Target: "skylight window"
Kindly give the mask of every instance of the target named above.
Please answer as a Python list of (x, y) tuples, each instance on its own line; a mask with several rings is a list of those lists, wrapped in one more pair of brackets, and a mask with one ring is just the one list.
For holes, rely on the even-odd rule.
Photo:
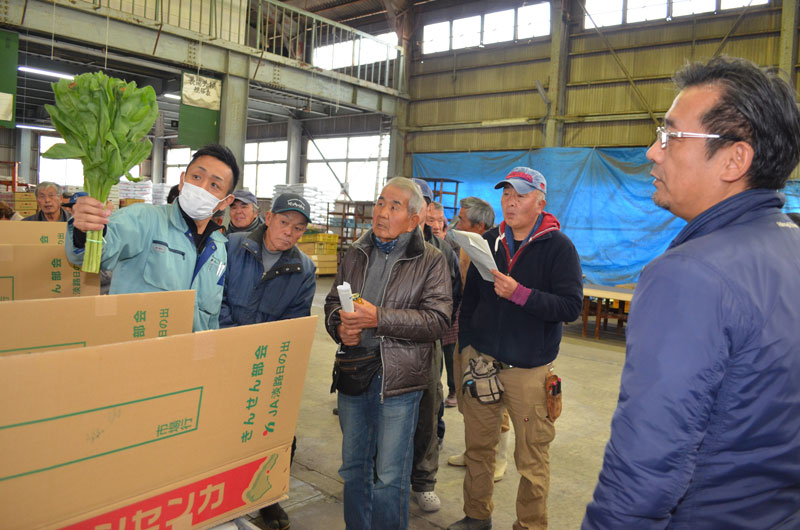
[(423, 41), (422, 50), (424, 54), (446, 51), (450, 49), (450, 21), (427, 25), (423, 29)]
[(484, 28), (483, 43), (486, 44), (510, 41), (514, 39), (514, 20), (515, 10), (510, 10), (485, 14), (484, 17)]
[(522, 7), (517, 10), (517, 39), (523, 39), (548, 35), (550, 34), (550, 6), (549, 2), (545, 2)]
[(676, 17), (716, 11), (716, 0), (672, 0), (672, 16)]
[(481, 29), (481, 17), (479, 16), (458, 19), (453, 21), (452, 30), (453, 34), (452, 49), (458, 49), (480, 45)]
[(622, 8), (623, 4), (622, 0), (586, 0), (585, 5), (585, 9), (589, 15), (585, 15), (584, 27), (587, 28), (601, 27), (621, 24), (623, 20), (622, 16), (623, 14)]
[(627, 7), (627, 23), (641, 22), (651, 20), (666, 19), (667, 15), (667, 0), (628, 0)]

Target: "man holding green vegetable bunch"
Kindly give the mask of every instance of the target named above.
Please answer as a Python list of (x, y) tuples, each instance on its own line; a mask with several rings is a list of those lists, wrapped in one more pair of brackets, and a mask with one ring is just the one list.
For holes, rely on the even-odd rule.
[(223, 145), (208, 145), (197, 151), (180, 179), (180, 195), (174, 203), (160, 206), (136, 204), (112, 213), (111, 208), (90, 197), (80, 197), (73, 208), (73, 219), (68, 224), (65, 250), (69, 261), (77, 265), (82, 265), (88, 231), (103, 230), (101, 269), (114, 271), (110, 290), (111, 294), (150, 292), (193, 289), (195, 293), (194, 331), (218, 328), (227, 262), (226, 239), (219, 230), (220, 226), (211, 219), (214, 212), (225, 209), (233, 200), (232, 193), (239, 179), (239, 169), (233, 153)]

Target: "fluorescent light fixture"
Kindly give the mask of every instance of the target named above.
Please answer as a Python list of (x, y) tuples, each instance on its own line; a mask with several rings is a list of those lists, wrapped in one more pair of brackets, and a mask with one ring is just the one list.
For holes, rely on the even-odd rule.
[(181, 100), (181, 96), (176, 94), (167, 93), (163, 95), (166, 98), (178, 100)]
[(24, 66), (19, 66), (17, 70), (24, 72), (46, 76), (55, 78), (73, 80), (74, 76), (57, 72), (54, 72), (46, 70)]
[(28, 125), (22, 124), (16, 124), (15, 126), (16, 128), (25, 129), (38, 130), (51, 132), (55, 132), (54, 128), (39, 126)]

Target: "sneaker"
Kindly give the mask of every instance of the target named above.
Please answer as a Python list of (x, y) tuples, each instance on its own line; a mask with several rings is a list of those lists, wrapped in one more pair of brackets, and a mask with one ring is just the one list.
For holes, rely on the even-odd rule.
[(259, 512), (267, 530), (289, 530), (290, 526), (290, 521), (287, 513), (277, 503), (260, 509)]
[(462, 467), (466, 466), (464, 455), (464, 453), (459, 453), (461, 454), (453, 455), (449, 456), (447, 462), (448, 464), (453, 466)]
[(441, 507), (441, 502), (438, 496), (434, 491), (422, 492), (412, 492), (412, 495), (422, 511), (427, 512), (437, 512)]
[(499, 439), (495, 462), (495, 467), (493, 480), (496, 482), (502, 480), (506, 471), (508, 463), (508, 452), (510, 440), (510, 431), (502, 432)]
[(491, 518), (484, 520), (475, 519), (467, 516), (446, 528), (449, 530), (492, 530), (492, 525)]
[(495, 468), (493, 478), (493, 482), (497, 482), (503, 479), (507, 468), (507, 460), (503, 460), (503, 461), (495, 463)]
[(456, 407), (457, 405), (457, 401), (456, 396), (454, 392), (450, 392), (445, 400), (445, 407), (448, 408)]

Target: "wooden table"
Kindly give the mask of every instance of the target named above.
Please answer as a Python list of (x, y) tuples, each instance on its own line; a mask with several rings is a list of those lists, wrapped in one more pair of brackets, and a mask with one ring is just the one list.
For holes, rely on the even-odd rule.
[[(618, 319), (618, 333), (621, 333), (623, 323), (628, 319), (625, 313), (625, 303), (631, 301), (633, 296), (633, 289), (617, 287), (612, 287), (590, 284), (584, 284), (583, 289), (584, 299), (583, 303), (582, 318), (583, 323), (582, 334), (585, 337), (587, 333), (588, 319), (591, 309), (591, 305), (590, 298), (596, 298), (595, 318), (596, 318), (594, 338), (599, 340), (600, 325), (601, 319), (605, 319), (606, 324), (609, 317)], [(617, 311), (611, 311), (609, 300), (614, 300), (619, 301), (620, 305)]]

